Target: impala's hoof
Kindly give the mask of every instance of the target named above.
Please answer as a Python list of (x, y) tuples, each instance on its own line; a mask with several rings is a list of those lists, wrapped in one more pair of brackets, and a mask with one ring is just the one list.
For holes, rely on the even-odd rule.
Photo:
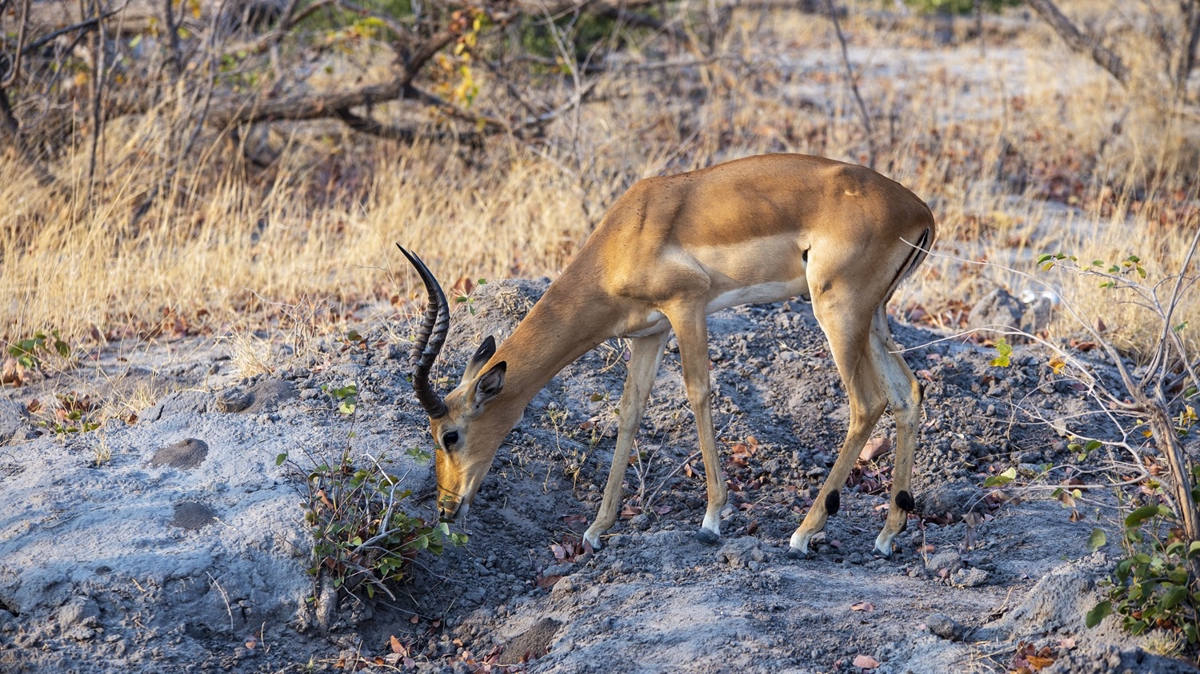
[(696, 540), (707, 545), (716, 545), (720, 540), (720, 535), (710, 530), (702, 528), (694, 535)]
[(582, 537), (584, 542), (590, 545), (593, 551), (598, 551), (603, 547), (600, 541), (599, 533), (594, 533), (589, 530)]
[(874, 547), (874, 552), (885, 558), (890, 558), (892, 553), (892, 544), (895, 534), (890, 534), (886, 531), (880, 533), (876, 540)]
[(811, 556), (808, 552), (790, 546), (786, 553), (786, 558), (794, 560), (802, 560), (807, 559)]

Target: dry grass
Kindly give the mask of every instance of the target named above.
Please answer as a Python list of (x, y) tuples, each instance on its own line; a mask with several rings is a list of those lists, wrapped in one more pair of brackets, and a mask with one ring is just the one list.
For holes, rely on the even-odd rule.
[[(270, 140), (279, 159), (268, 171), (235, 160), (226, 137), (204, 137), (179, 171), (162, 132), (175, 120), (151, 115), (109, 127), (101, 180), (89, 205), (83, 151), (54, 165), (63, 184), (54, 192), (38, 186), (29, 170), (11, 157), (0, 157), (0, 313), (0, 338), (13, 340), (39, 329), (60, 328), (73, 344), (97, 337), (268, 328), (305, 340), (366, 306), (418, 297), (418, 286), (392, 245), (397, 241), (419, 252), (449, 287), (461, 278), (554, 275), (568, 262), (609, 205), (639, 177), (686, 170), (760, 152), (793, 150), (864, 162), (867, 148), (827, 22), (806, 14), (739, 14), (719, 51), (729, 57), (708, 67), (683, 71), (629, 70), (605, 76), (597, 101), (549, 129), (547, 140), (528, 144), (500, 137), (478, 151), (421, 144), (409, 147), (345, 134), (338, 126), (278, 126)], [(1182, 247), (1197, 226), (1197, 121), (1145, 101), (1144, 90), (1156, 86), (1148, 55), (1137, 62), (1142, 83), (1124, 92), (1091, 63), (1067, 53), (1039, 23), (990, 35), (985, 58), (974, 43), (947, 49), (931, 45), (922, 21), (877, 22), (855, 13), (846, 24), (855, 64), (867, 66), (860, 86), (877, 120), (878, 168), (929, 200), (940, 223), (939, 253), (898, 298), (901, 308), (919, 304), (944, 321), (997, 283), (1021, 290), (1030, 283), (1019, 275), (961, 262), (985, 258), (1031, 273), (1038, 253), (1064, 251), (1088, 260), (1141, 256), (1153, 279), (1178, 269)], [(1066, 280), (1063, 296), (1089, 315), (1103, 313), (1124, 347), (1144, 348), (1153, 335), (1129, 305), (1116, 304), (1090, 280)], [(248, 338), (242, 337), (243, 368), (270, 367)], [(157, 183), (164, 186), (144, 218), (131, 226), (132, 213)], [(1189, 296), (1181, 318), (1200, 326), (1200, 301)]]

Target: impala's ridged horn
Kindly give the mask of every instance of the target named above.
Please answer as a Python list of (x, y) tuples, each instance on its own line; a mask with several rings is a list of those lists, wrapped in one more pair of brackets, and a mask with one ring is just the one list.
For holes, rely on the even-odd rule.
[(444, 344), (449, 329), (449, 309), (443, 291), (436, 279), (419, 257), (397, 244), (399, 249), (416, 269), (427, 289), (428, 301), (423, 321), (409, 355), (409, 365), (412, 371), (412, 384), (418, 400), (431, 419), (435, 419), (447, 415), (447, 408), (432, 386), (429, 377), (432, 366)]

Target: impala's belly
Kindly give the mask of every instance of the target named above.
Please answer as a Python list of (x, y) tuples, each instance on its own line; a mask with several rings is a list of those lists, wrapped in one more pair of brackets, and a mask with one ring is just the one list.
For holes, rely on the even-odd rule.
[[(772, 282), (728, 290), (710, 299), (705, 306), (705, 313), (710, 314), (728, 308), (745, 304), (771, 303), (785, 300), (800, 296), (808, 296), (808, 280), (802, 277), (788, 282)], [(652, 310), (639, 319), (632, 320), (622, 336), (629, 337), (642, 337), (659, 333), (670, 328), (669, 321), (661, 311)]]
[(728, 290), (711, 299), (706, 305), (706, 314), (710, 314), (723, 309), (744, 304), (752, 304), (778, 302), (802, 295), (807, 297), (809, 293), (808, 284), (806, 277), (781, 282), (770, 282)]
[[(661, 252), (655, 271), (661, 274), (687, 274), (706, 278), (707, 294), (696, 299), (703, 302), (706, 315), (727, 308), (744, 304), (777, 302), (799, 296), (809, 297), (810, 293), (806, 270), (807, 239), (794, 234), (753, 238), (719, 246), (695, 246), (687, 248), (670, 248)], [(648, 336), (670, 328), (667, 318), (661, 311), (651, 308), (641, 313), (634, 313), (627, 318), (622, 335), (632, 337)], [(673, 301), (675, 297), (647, 298), (651, 307), (659, 301)], [(670, 284), (651, 282), (652, 276), (647, 279), (647, 286)]]

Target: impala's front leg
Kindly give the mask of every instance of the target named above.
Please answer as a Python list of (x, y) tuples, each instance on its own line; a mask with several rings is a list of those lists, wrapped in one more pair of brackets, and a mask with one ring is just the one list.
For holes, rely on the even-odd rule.
[(611, 467), (599, 512), (595, 521), (584, 534), (584, 538), (595, 549), (600, 549), (600, 535), (612, 527), (618, 516), (622, 493), (623, 480), (628, 464), (630, 452), (644, 412), (648, 397), (653, 385), (666, 341), (671, 331), (665, 330), (657, 335), (630, 339), (630, 357), (625, 385), (619, 407), (618, 434)]
[(712, 420), (707, 327), (703, 307), (684, 306), (666, 313), (670, 322), (675, 331), (679, 348), (683, 376), (690, 404), (694, 414), (706, 473), (708, 505), (701, 529), (695, 537), (702, 542), (710, 544), (716, 543), (720, 537), (720, 514), (727, 501), (727, 489), (720, 463)]

